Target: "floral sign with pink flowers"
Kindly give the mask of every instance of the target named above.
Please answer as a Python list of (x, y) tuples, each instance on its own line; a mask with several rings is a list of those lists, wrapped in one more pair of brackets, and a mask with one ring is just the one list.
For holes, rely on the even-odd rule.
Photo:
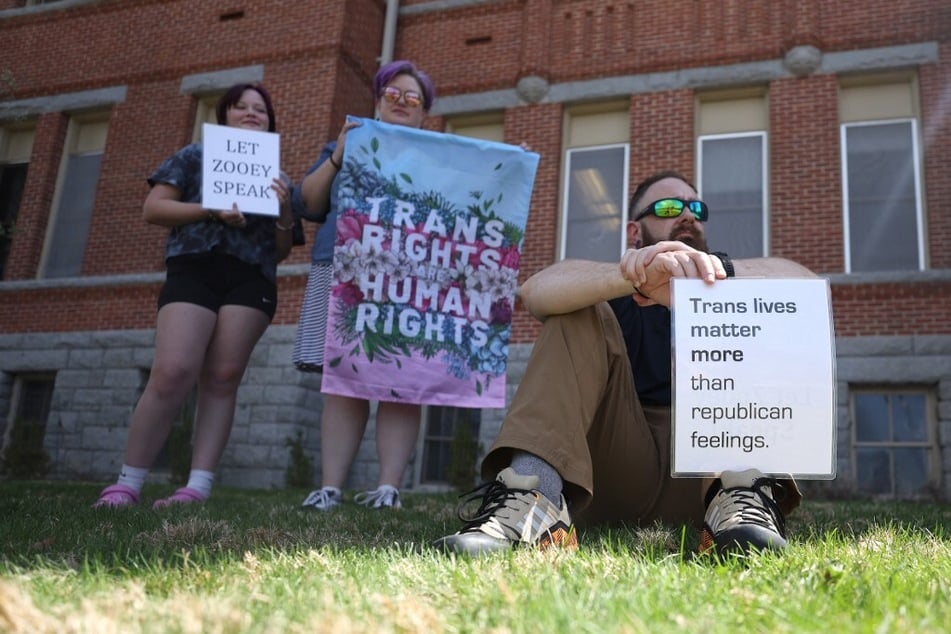
[(329, 310), (322, 391), (366, 399), (464, 407), (505, 407), (506, 366), (521, 249), (539, 156), (516, 146), (388, 124), (367, 119), (356, 119), (362, 124), (348, 131), (342, 169), (335, 180), (331, 203), (339, 209), (334, 258), (334, 279)]

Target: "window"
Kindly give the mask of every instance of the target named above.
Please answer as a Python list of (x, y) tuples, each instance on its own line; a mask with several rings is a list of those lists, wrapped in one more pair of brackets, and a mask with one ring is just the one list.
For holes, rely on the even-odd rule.
[(99, 118), (75, 117), (71, 120), (67, 134), (67, 144), (60, 170), (59, 183), (54, 199), (53, 209), (47, 234), (40, 277), (51, 278), (79, 276), (95, 200), (108, 124), (101, 114)]
[(924, 227), (921, 189), (916, 92), (914, 80), (899, 82), (840, 86), (840, 107), (844, 214), (845, 272), (916, 270), (925, 269)]
[(213, 124), (217, 124), (216, 106), (218, 101), (224, 93), (220, 93), (208, 94), (197, 97), (197, 103), (195, 123), (192, 136), (193, 142), (198, 142), (202, 141), (203, 124), (208, 123)]
[(852, 402), (854, 479), (861, 493), (897, 498), (921, 497), (929, 494), (933, 479), (932, 474), (936, 461), (935, 456), (933, 399), (929, 392), (916, 390), (897, 391), (853, 391)]
[(16, 231), (16, 221), (26, 180), (29, 159), (31, 154), (34, 134), (33, 130), (10, 130), (0, 129), (0, 279), (5, 279), (6, 265), (10, 250)]
[(912, 120), (842, 125), (842, 135), (846, 245), (846, 272), (917, 270), (924, 268), (923, 252), (922, 213), (918, 188), (919, 176), (916, 121)]
[(454, 118), (447, 123), (447, 132), (461, 136), (504, 143), (504, 124), (500, 115), (484, 115), (476, 117)]
[(56, 374), (50, 373), (32, 373), (17, 376), (14, 381), (12, 397), (12, 406), (3, 432), (3, 472), (18, 477), (42, 477), (48, 469), (49, 457), (44, 448), (45, 432), (51, 406)]
[(710, 208), (710, 218), (706, 227), (707, 241), (712, 250), (728, 252), (734, 258), (762, 257), (768, 254), (767, 134), (766, 129), (768, 114), (766, 100), (762, 94), (747, 92), (703, 95), (698, 107), (697, 188), (700, 195)]
[(626, 248), (626, 233), (623, 228), (627, 212), (627, 196), (629, 165), (629, 117), (626, 109), (622, 112), (590, 112), (571, 113), (567, 116), (562, 206), (560, 254), (562, 258), (578, 258), (602, 261), (616, 261)]
[(698, 155), (699, 168), (698, 189), (701, 196), (712, 212), (706, 228), (707, 239), (711, 249), (725, 252), (736, 258), (762, 257), (766, 255), (766, 197), (765, 176), (766, 132), (730, 135), (713, 135), (700, 137)]
[[(466, 488), (474, 483), (476, 472), (476, 463), (479, 453), (479, 432), (482, 410), (441, 406), (428, 406), (426, 409), (422, 457), (418, 478), (420, 484), (451, 484)], [(467, 474), (469, 482), (465, 482)]]

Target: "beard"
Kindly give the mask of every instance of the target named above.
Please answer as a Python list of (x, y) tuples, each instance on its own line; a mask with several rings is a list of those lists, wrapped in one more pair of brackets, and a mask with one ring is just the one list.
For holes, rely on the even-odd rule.
[(699, 251), (708, 252), (708, 246), (704, 235), (696, 228), (695, 224), (687, 224), (675, 225), (667, 236), (663, 237), (654, 235), (645, 224), (647, 223), (641, 223), (640, 228), (643, 238), (643, 242), (644, 246), (649, 246), (661, 241), (679, 241)]

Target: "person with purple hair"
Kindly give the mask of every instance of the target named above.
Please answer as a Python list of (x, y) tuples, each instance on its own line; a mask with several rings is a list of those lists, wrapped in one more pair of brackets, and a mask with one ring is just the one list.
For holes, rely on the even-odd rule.
[[(241, 213), (236, 204), (229, 210), (213, 210), (202, 207), (202, 143), (185, 146), (162, 163), (148, 179), (151, 188), (143, 206), (145, 222), (170, 228), (165, 249), (167, 276), (159, 294), (154, 358), (149, 379), (132, 415), (123, 464), (117, 482), (103, 490), (94, 506), (115, 508), (138, 504), (144, 481), (190, 391), (198, 384), (198, 401), (195, 415), (191, 469), (187, 484), (153, 505), (156, 509), (174, 504), (204, 502), (210, 496), (214, 475), (231, 431), (238, 388), (254, 347), (272, 319), (277, 307), (276, 264), (286, 257), (292, 248), (294, 219), (290, 205), (292, 188), (286, 175), (273, 179), (272, 188), (281, 204), (279, 218)], [(260, 85), (242, 84), (232, 86), (216, 103), (217, 124), (250, 130), (274, 132), (276, 128), (274, 109), (268, 92)]]
[[(317, 233), (312, 250), (312, 266), (303, 302), (293, 355), (294, 364), (302, 371), (321, 371), (324, 361), (324, 348), (330, 292), (333, 279), (333, 256), (339, 210), (331, 207), (332, 183), (341, 168), (347, 132), (360, 123), (351, 121), (344, 124), (336, 140), (327, 144), (295, 192), (295, 210), (303, 209), (302, 218), (322, 224)], [(321, 424), (321, 468), (322, 486), (309, 494), (301, 506), (326, 512), (343, 501), (342, 489), (366, 428), (370, 404), (366, 400), (325, 393)], [(378, 488), (357, 495), (354, 501), (376, 508), (400, 509), (401, 504), (398, 488), (417, 439), (421, 410), (420, 405), (394, 402), (379, 402), (376, 419), (376, 440), (380, 471)], [(435, 99), (435, 88), (429, 76), (409, 61), (401, 60), (383, 65), (375, 75), (374, 86), (378, 118), (385, 123), (420, 128)]]

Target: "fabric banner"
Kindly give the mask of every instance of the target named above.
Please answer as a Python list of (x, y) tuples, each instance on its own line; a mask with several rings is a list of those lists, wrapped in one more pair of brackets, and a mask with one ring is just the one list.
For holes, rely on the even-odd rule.
[(334, 280), (329, 308), (322, 391), (373, 400), (465, 407), (504, 407), (508, 348), (522, 243), (539, 156), (515, 146), (416, 129), (359, 118), (361, 125), (348, 131), (342, 168), (335, 180), (330, 203), (339, 210), (334, 259)]

